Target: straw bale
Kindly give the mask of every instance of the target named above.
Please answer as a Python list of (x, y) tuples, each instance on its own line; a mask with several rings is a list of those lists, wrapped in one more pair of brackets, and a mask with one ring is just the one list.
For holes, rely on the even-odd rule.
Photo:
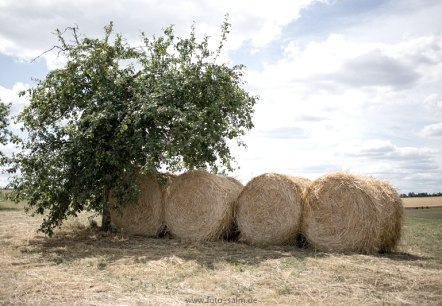
[(388, 182), (373, 179), (372, 183), (377, 189), (379, 202), (382, 203), (383, 211), (380, 217), (382, 221), (383, 230), (381, 234), (381, 244), (379, 248), (379, 252), (392, 252), (396, 249), (401, 237), (403, 223), (404, 213), (403, 203), (396, 189), (391, 186)]
[[(162, 228), (164, 216), (163, 195), (163, 191), (156, 178), (151, 175), (140, 175), (138, 181), (138, 186), (140, 191), (137, 203), (129, 203), (121, 207), (115, 209), (111, 209), (111, 220), (118, 230), (130, 234), (154, 237), (158, 235)], [(115, 203), (115, 199), (111, 198), (111, 202)]]
[(386, 182), (370, 177), (353, 175), (348, 173), (338, 172), (325, 175), (312, 182), (306, 193), (302, 224), (302, 231), (308, 242), (314, 248), (321, 251), (350, 253), (354, 252), (367, 254), (391, 251), (396, 247), (401, 235), (403, 208), (401, 200), (395, 189)]
[(240, 239), (248, 242), (252, 244), (286, 244), (294, 242), (300, 228), (300, 221), (302, 210), (302, 196), (309, 183), (308, 179), (273, 173), (267, 173), (254, 178), (245, 186), (236, 203), (235, 210), (235, 215), (236, 221), (240, 235)]
[(201, 170), (197, 170), (184, 173), (175, 178), (167, 190), (165, 197), (165, 222), (167, 229), (172, 236), (177, 238), (196, 241), (211, 240), (215, 240), (228, 237), (233, 230), (233, 203), (237, 198), (243, 187), (238, 181), (228, 177), (209, 173)]

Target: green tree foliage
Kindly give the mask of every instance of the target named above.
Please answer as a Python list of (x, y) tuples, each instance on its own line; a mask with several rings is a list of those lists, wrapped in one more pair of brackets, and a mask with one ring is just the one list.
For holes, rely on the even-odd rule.
[(4, 145), (8, 143), (8, 127), (9, 121), (8, 119), (10, 106), (6, 104), (3, 103), (0, 98), (0, 144)]
[(198, 40), (193, 26), (189, 38), (175, 37), (173, 27), (166, 28), (162, 36), (149, 38), (142, 33), (140, 46), (132, 47), (121, 36), (113, 33), (112, 22), (105, 29), (104, 39), (92, 39), (78, 35), (76, 27), (69, 30), (72, 35), (69, 41), (65, 38), (66, 32), (57, 31), (60, 45), (53, 48), (59, 50), (59, 54), (67, 59), (63, 68), (50, 71), (45, 79), (37, 82), (36, 86), (21, 94), (28, 97), (30, 103), (18, 117), (28, 135), (27, 139), (23, 140), (21, 153), (17, 154), (12, 172), (19, 170), (12, 180), (14, 200), (27, 200), (31, 212), (41, 214), (48, 213), (41, 227), (42, 231), (51, 235), (53, 228), (59, 226), (68, 216), (75, 215), (84, 210), (108, 213), (109, 191), (116, 197), (118, 206), (135, 199), (138, 191), (135, 181), (138, 172), (160, 175), (161, 170), (172, 171), (199, 168), (204, 168), (214, 172), (232, 170), (232, 157), (227, 141), (235, 139), (239, 145), (244, 145), (240, 138), (245, 132), (253, 127), (251, 117), (256, 99), (243, 89), (242, 67), (216, 63), (230, 27), (226, 20), (222, 26), (221, 42), (215, 51), (209, 50), (208, 37)]
[[(8, 128), (9, 124), (9, 120), (10, 104), (4, 104), (0, 99), (0, 145), (5, 145), (12, 141), (13, 142), (17, 142), (17, 139)], [(4, 166), (5, 165), (9, 162), (10, 158), (6, 157), (4, 153), (0, 150), (0, 166)]]

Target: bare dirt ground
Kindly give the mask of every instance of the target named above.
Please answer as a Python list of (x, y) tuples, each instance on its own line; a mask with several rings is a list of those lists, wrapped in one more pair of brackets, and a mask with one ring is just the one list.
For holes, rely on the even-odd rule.
[(442, 207), (442, 197), (415, 197), (413, 198), (404, 198), (402, 199), (404, 206), (404, 207), (408, 208), (421, 207)]
[(413, 216), (414, 210), (408, 212), (403, 241), (397, 253), (372, 256), (353, 254), (327, 254), (293, 246), (279, 247), (255, 247), (235, 242), (193, 243), (169, 239), (152, 239), (103, 233), (87, 226), (87, 219), (84, 215), (78, 220), (72, 220), (51, 238), (36, 233), (42, 218), (26, 216), (22, 210), (7, 205), (0, 207), (0, 305), (195, 305), (200, 304), (231, 305), (436, 305), (442, 302), (442, 218), (429, 219)]

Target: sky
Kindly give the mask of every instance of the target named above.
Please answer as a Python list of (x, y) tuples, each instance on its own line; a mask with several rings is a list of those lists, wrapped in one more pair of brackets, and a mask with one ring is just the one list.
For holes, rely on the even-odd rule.
[[(73, 1), (57, 0), (0, 0), (0, 99), (5, 103), (12, 103), (12, 116), (17, 115), (28, 102), (17, 93), (34, 85), (36, 79), (43, 79), (49, 70), (62, 67), (63, 63), (56, 52), (48, 52), (35, 61), (31, 61), (57, 43), (54, 30), (78, 25), (81, 33), (94, 37), (102, 37), (104, 26), (113, 20), (115, 31), (123, 34), (130, 43), (137, 44), (141, 30), (148, 35), (160, 34), (162, 29), (173, 23), (178, 35), (187, 35), (194, 21), (198, 35), (209, 34), (214, 45), (218, 42), (220, 26), (227, 12), (232, 26), (225, 51), (221, 58), (232, 65), (245, 64), (246, 90), (259, 97), (253, 120), (255, 127), (243, 137), (248, 148), (231, 147), (239, 168), (232, 175), (246, 184), (252, 177), (268, 172), (282, 173), (314, 179), (332, 171), (347, 171), (351, 173), (374, 176), (388, 181), (401, 192), (442, 192), (442, 17), (442, 0), (285, 0), (263, 1), (241, 0), (132, 0), (124, 1), (81, 0)], [(17, 151), (11, 144), (0, 149), (8, 154)], [(0, 178), (0, 186), (6, 185), (9, 179), (4, 173)], [(18, 126), (11, 122), (11, 129), (16, 131)]]

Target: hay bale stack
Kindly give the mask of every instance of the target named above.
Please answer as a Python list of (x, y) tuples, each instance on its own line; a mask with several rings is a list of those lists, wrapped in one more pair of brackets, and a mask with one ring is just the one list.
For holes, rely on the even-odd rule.
[[(129, 203), (118, 209), (111, 209), (111, 219), (117, 229), (125, 233), (153, 237), (158, 235), (162, 228), (164, 216), (163, 197), (163, 191), (156, 178), (151, 175), (139, 175), (138, 184), (140, 191), (137, 203)], [(111, 198), (111, 202), (115, 203), (115, 199)]]
[(245, 186), (236, 203), (235, 210), (235, 215), (236, 221), (240, 235), (240, 239), (248, 242), (252, 244), (284, 244), (293, 243), (300, 229), (300, 221), (302, 210), (302, 196), (309, 183), (308, 179), (273, 173), (267, 173), (254, 178)]
[(167, 190), (165, 197), (165, 223), (171, 235), (178, 238), (196, 241), (211, 240), (215, 240), (226, 237), (230, 234), (233, 229), (233, 203), (237, 198), (243, 187), (238, 181), (224, 176), (212, 174), (205, 171), (198, 170), (187, 172), (175, 178)]
[(302, 231), (308, 242), (312, 247), (320, 251), (349, 253), (354, 252), (368, 254), (391, 251), (395, 248), (400, 238), (401, 233), (403, 209), (402, 203), (397, 192), (387, 183), (371, 177), (359, 176), (339, 172), (326, 175), (312, 182), (306, 193), (302, 225)]

